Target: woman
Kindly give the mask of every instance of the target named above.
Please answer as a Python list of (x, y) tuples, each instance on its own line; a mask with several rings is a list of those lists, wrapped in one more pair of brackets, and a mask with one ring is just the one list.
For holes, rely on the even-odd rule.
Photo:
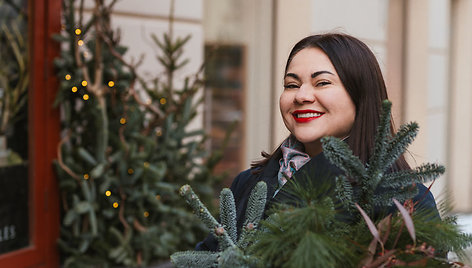
[[(373, 151), (374, 139), (380, 119), (382, 100), (387, 99), (386, 87), (378, 64), (374, 55), (364, 43), (350, 35), (330, 33), (306, 37), (296, 44), (289, 55), (285, 68), (284, 81), (284, 90), (280, 97), (280, 110), (285, 125), (291, 134), (272, 154), (263, 153), (264, 160), (254, 163), (252, 168), (241, 173), (236, 177), (231, 186), (235, 198), (237, 213), (237, 228), (241, 231), (249, 194), (258, 181), (265, 181), (268, 186), (268, 203), (277, 202), (284, 198), (280, 189), (294, 174), (303, 172), (310, 175), (310, 178), (316, 178), (315, 185), (320, 184), (320, 178), (325, 178), (328, 173), (332, 176), (342, 172), (329, 162), (323, 154), (320, 139), (325, 136), (334, 136), (345, 140), (355, 155), (366, 163)], [(414, 200), (419, 202), (417, 206), (431, 210), (439, 217), (433, 196), (424, 185), (417, 185), (418, 193)], [(197, 250), (217, 250), (217, 241), (211, 235), (197, 245)], [(392, 170), (402, 170), (410, 168), (402, 155), (392, 166)], [(390, 128), (393, 134), (393, 123)]]

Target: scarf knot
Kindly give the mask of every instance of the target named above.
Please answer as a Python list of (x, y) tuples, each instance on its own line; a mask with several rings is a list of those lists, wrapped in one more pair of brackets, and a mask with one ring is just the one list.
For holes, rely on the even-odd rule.
[(290, 135), (281, 145), (282, 157), (279, 162), (280, 168), (278, 173), (278, 177), (279, 189), (286, 183), (288, 179), (292, 177), (294, 173), (300, 169), (303, 165), (310, 161), (310, 156), (304, 152), (304, 147), (302, 143), (297, 140), (294, 136)]

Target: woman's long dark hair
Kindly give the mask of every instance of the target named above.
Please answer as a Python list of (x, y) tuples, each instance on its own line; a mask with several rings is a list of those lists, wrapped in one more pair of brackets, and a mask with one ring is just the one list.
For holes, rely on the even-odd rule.
[[(381, 71), (375, 56), (369, 48), (361, 41), (349, 35), (336, 33), (323, 34), (308, 36), (300, 41), (295, 45), (290, 53), (286, 65), (285, 70), (285, 74), (294, 56), (300, 51), (305, 48), (320, 48), (329, 58), (336, 70), (342, 83), (355, 105), (356, 109), (356, 117), (349, 135), (347, 142), (354, 154), (360, 158), (362, 162), (366, 163), (371, 155), (373, 150), (376, 131), (380, 120), (381, 110), (381, 101), (388, 99), (386, 87)], [(280, 145), (272, 154), (262, 153), (264, 159), (253, 163), (253, 167), (259, 167), (259, 171), (266, 165), (271, 158), (281, 158)], [(393, 169), (399, 170), (408, 169), (410, 168), (403, 155), (395, 162)], [(391, 131), (393, 135), (393, 121), (391, 121)]]

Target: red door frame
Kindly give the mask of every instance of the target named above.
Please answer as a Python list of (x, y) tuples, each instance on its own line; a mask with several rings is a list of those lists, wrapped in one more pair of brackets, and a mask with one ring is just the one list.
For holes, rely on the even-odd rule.
[(59, 141), (60, 132), (59, 110), (52, 107), (58, 87), (58, 83), (54, 71), (53, 60), (59, 53), (59, 44), (51, 39), (51, 35), (61, 31), (61, 0), (30, 0), (28, 4), (29, 12), (29, 26), (30, 82), (28, 101), (29, 109), (28, 119), (29, 141), (29, 184), (30, 246), (22, 249), (0, 255), (0, 267), (59, 267), (59, 260), (57, 246), (57, 240), (59, 236), (59, 197), (58, 186), (52, 162), (56, 157), (56, 147)]

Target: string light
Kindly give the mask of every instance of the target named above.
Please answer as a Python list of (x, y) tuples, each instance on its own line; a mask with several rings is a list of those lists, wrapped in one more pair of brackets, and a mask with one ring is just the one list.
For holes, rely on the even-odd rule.
[(83, 96), (83, 100), (87, 101), (89, 99), (89, 95), (88, 94), (84, 94)]
[(124, 125), (125, 123), (126, 125), (126, 118), (122, 117), (121, 119), (120, 117), (120, 124)]
[(161, 130), (157, 130), (156, 132), (156, 136), (162, 136), (162, 131)]
[(71, 92), (75, 92), (73, 93), (77, 92), (78, 88), (75, 86), (73, 86), (71, 90), (73, 91)]
[(108, 84), (109, 87), (112, 87), (116, 84), (112, 81), (109, 81)]
[(161, 104), (164, 105), (166, 104), (167, 100), (165, 98), (161, 98), (160, 101)]
[(84, 174), (83, 177), (86, 181), (87, 180), (89, 179), (89, 175), (88, 174)]
[(142, 214), (144, 214), (144, 217), (147, 217), (145, 218), (149, 217), (149, 213), (150, 212), (146, 211)]
[(161, 196), (159, 195), (157, 195), (155, 196), (156, 200), (160, 201), (161, 200)]
[(147, 168), (150, 166), (150, 163), (148, 162), (144, 162), (143, 165), (146, 169)]
[(66, 80), (70, 80), (71, 79), (71, 75), (70, 74), (66, 74), (65, 77)]
[(130, 175), (134, 173), (134, 170), (131, 168), (128, 169), (128, 174)]
[(111, 190), (110, 192), (109, 190), (105, 192), (105, 194), (107, 197), (111, 196)]
[(113, 205), (114, 208), (118, 208), (119, 205), (118, 202), (114, 202)]
[(88, 85), (88, 82), (85, 80), (84, 79), (81, 83), (82, 86), (85, 87)]
[(81, 34), (81, 30), (82, 29), (78, 28), (75, 30), (75, 33), (77, 36)]
[(83, 46), (84, 45), (84, 41), (82, 40), (78, 40), (78, 43), (77, 41), (78, 46)]

